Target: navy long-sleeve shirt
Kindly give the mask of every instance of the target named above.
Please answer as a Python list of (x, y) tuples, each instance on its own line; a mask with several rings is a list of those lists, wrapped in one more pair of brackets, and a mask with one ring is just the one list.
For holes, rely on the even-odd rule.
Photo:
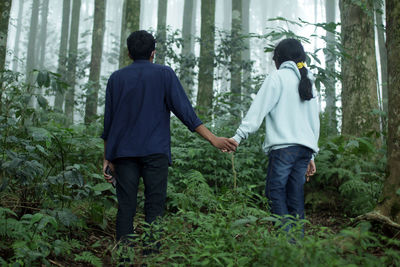
[(117, 158), (126, 157), (137, 157), (160, 153), (167, 155), (171, 164), (170, 133), (170, 114), (171, 110), (192, 132), (202, 123), (195, 113), (175, 73), (170, 67), (154, 64), (147, 60), (136, 60), (134, 63), (113, 73), (107, 83), (104, 121), (104, 128), (101, 138), (107, 141), (106, 146), (106, 159), (112, 161)]

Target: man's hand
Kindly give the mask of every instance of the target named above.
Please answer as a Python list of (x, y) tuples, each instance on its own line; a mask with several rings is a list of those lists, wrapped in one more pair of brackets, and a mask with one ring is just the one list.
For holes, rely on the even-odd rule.
[(219, 149), (224, 152), (231, 152), (236, 151), (237, 146), (238, 146), (237, 142), (230, 138), (220, 137), (215, 137), (211, 140), (211, 144), (215, 147)]
[(307, 179), (306, 177), (307, 183), (310, 179), (309, 177), (314, 175), (316, 171), (316, 166), (313, 160), (312, 159), (308, 165), (307, 171), (306, 174)]
[[(239, 145), (236, 141), (235, 139), (231, 138), (228, 139), (232, 142), (230, 143), (234, 144), (236, 146), (236, 150)], [(224, 149), (220, 149), (222, 153), (223, 152), (227, 152), (230, 153), (235, 151), (231, 151)]]
[(112, 177), (113, 176), (106, 174), (106, 170), (107, 166), (109, 166), (112, 172), (113, 171), (114, 173), (114, 167), (112, 163), (105, 159), (103, 161), (103, 172), (104, 178), (105, 178), (107, 182), (112, 183)]

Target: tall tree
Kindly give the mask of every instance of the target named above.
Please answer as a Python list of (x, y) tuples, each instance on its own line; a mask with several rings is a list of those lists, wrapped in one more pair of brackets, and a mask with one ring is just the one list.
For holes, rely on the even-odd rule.
[[(0, 4), (0, 71), (4, 70), (5, 66), (7, 43), (8, 29), (10, 13), (11, 5), (11, 0), (6, 0), (8, 1), (1, 1)], [(2, 87), (0, 83), (0, 111), (1, 113), (2, 95)]]
[(158, 0), (158, 11), (157, 32), (157, 44), (156, 63), (159, 64), (165, 64), (166, 42), (166, 30), (167, 24), (166, 26), (167, 12), (167, 6), (168, 0)]
[[(249, 34), (250, 30), (250, 4), (251, 0), (242, 0), (242, 33), (245, 37)], [(250, 39), (246, 37), (243, 41), (244, 49), (242, 55), (242, 59), (243, 63), (247, 64), (249, 63), (251, 59), (250, 54)], [(243, 70), (243, 81), (246, 85), (247, 84), (251, 78), (251, 73), (249, 69), (245, 67)], [(246, 93), (248, 92), (243, 92)]]
[(195, 60), (194, 49), (194, 41), (195, 37), (194, 35), (195, 13), (196, 9), (195, 0), (186, 0), (184, 3), (184, 10), (183, 19), (182, 36), (183, 40), (182, 49), (182, 58), (180, 66), (180, 79), (187, 95), (191, 98), (192, 96), (193, 88), (194, 64)]
[(30, 24), (29, 32), (28, 47), (27, 57), (26, 64), (26, 81), (30, 86), (33, 82), (33, 74), (32, 72), (36, 65), (35, 59), (36, 47), (37, 32), (38, 26), (39, 5), (39, 1), (37, 0), (32, 2), (32, 10)]
[(400, 2), (397, 0), (386, 0), (386, 21), (387, 29), (386, 34), (387, 38), (388, 66), (388, 91), (389, 95), (388, 100), (388, 136), (387, 140), (388, 150), (388, 163), (387, 168), (388, 172), (388, 176), (384, 184), (382, 197), (383, 201), (378, 206), (376, 210), (379, 214), (385, 216), (396, 223), (400, 224), (400, 141), (400, 93), (400, 61), (399, 57), (400, 51), (400, 29), (399, 25), (400, 17)]
[(43, 69), (44, 67), (46, 49), (47, 29), (48, 20), (49, 0), (43, 0), (42, 8), (41, 13), (40, 34), (39, 32), (39, 51), (38, 65), (39, 69)]
[(92, 39), (91, 60), (90, 67), (89, 84), (90, 82), (89, 88), (87, 94), (85, 110), (85, 123), (90, 123), (96, 118), (97, 110), (98, 97), (98, 93), (100, 86), (100, 81), (101, 63), (103, 48), (103, 44), (105, 28), (105, 0), (95, 0), (95, 5), (94, 18)]
[[(243, 45), (241, 37), (242, 31), (242, 19), (243, 15), (242, 11), (242, 0), (232, 0), (232, 16), (231, 39), (231, 45), (232, 43), (231, 52), (231, 62), (230, 66), (231, 76), (231, 91), (232, 95), (231, 100), (232, 106), (238, 105), (241, 101), (242, 74), (242, 53)], [(230, 110), (234, 116), (240, 120), (240, 109)]]
[(24, 2), (23, 0), (19, 0), (18, 5), (18, 15), (16, 29), (16, 33), (14, 43), (14, 55), (12, 69), (13, 71), (17, 71), (18, 69), (18, 64), (19, 58), (18, 60), (19, 54), (19, 49), (20, 39), (22, 27), (22, 20), (23, 16)]
[(67, 63), (67, 79), (68, 87), (65, 98), (65, 114), (67, 118), (67, 124), (73, 124), (73, 118), (75, 99), (74, 101), (75, 95), (76, 71), (77, 61), (78, 48), (79, 28), (80, 12), (81, 4), (81, 0), (73, 0), (71, 21), (69, 45), (69, 49)]
[(213, 89), (214, 73), (214, 56), (215, 28), (215, 0), (201, 0), (201, 35), (200, 50), (199, 73), (199, 79), (197, 99), (197, 109), (200, 116), (206, 116), (210, 110), (212, 110)]
[(349, 56), (342, 58), (342, 112), (343, 116), (342, 121), (342, 133), (360, 136), (368, 132), (380, 130), (379, 119), (376, 115), (373, 115), (373, 111), (378, 109), (377, 88), (377, 72), (375, 51), (374, 24), (373, 16), (367, 13), (372, 10), (373, 6), (372, 0), (364, 1), (365, 6), (361, 7), (361, 3), (355, 2), (351, 0), (340, 0), (341, 21), (342, 31), (342, 45)]
[(380, 63), (380, 67), (382, 83), (382, 100), (383, 110), (387, 115), (388, 111), (388, 89), (387, 85), (388, 81), (388, 63), (386, 47), (385, 40), (385, 28), (383, 22), (383, 15), (382, 17), (383, 9), (383, 0), (374, 0), (374, 7), (376, 23), (377, 31), (377, 36), (379, 51)]
[(4, 0), (0, 2), (0, 71), (4, 70), (5, 64), (6, 55), (7, 43), (8, 29), (10, 13), (11, 5), (11, 0)]
[(130, 33), (139, 30), (140, 26), (140, 8), (141, 0), (124, 0), (122, 21), (121, 26), (120, 54), (119, 63), (120, 68), (124, 67), (132, 63), (132, 61), (129, 57), (127, 48), (126, 41)]
[[(336, 58), (334, 51), (335, 47), (335, 34), (329, 31), (326, 31), (326, 46), (325, 55), (326, 69), (329, 75), (327, 82), (325, 84), (326, 109), (325, 113), (327, 117), (328, 127), (328, 134), (337, 134), (337, 128), (336, 107), (335, 78), (334, 78)], [(336, 0), (325, 0), (326, 23), (335, 23), (336, 13)]]
[[(58, 63), (58, 72), (61, 76), (61, 79), (66, 82), (65, 71), (66, 73), (67, 55), (67, 50), (69, 34), (69, 30), (71, 5), (71, 0), (63, 0), (63, 9), (61, 29), (61, 36), (59, 52)], [(64, 90), (59, 89), (56, 93), (54, 104), (55, 110), (62, 112), (64, 101)]]

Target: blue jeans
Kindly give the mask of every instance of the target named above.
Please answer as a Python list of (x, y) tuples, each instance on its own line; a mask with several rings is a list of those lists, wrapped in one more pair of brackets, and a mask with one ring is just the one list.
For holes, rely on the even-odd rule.
[(296, 145), (280, 149), (272, 150), (269, 154), (269, 158), (266, 182), (266, 195), (269, 201), (270, 207), (273, 214), (281, 216), (290, 215), (304, 220), (304, 191), (303, 187), (305, 182), (305, 176), (309, 162), (310, 162), (313, 150), (307, 147), (299, 145)]

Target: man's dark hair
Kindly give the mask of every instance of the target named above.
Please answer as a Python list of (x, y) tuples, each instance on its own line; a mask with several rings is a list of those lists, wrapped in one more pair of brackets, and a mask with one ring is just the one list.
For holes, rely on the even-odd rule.
[(136, 31), (130, 34), (130, 35), (127, 39), (127, 44), (128, 50), (133, 60), (138, 60), (142, 59), (146, 60), (150, 59), (151, 54), (155, 49), (155, 43), (156, 43), (154, 38), (151, 34), (146, 31), (142, 30), (138, 31)]

